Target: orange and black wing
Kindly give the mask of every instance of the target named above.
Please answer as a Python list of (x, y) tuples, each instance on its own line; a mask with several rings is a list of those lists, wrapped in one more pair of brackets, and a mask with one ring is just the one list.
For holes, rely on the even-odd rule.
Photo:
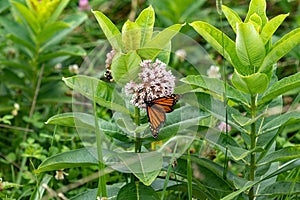
[(147, 111), (148, 119), (150, 126), (150, 130), (154, 138), (158, 138), (157, 137), (159, 130), (164, 123), (166, 119), (166, 113), (172, 112), (173, 110), (172, 105), (173, 107), (176, 103), (179, 97), (178, 95), (172, 95), (170, 96), (162, 97), (151, 100), (153, 101), (146, 102), (147, 107)]

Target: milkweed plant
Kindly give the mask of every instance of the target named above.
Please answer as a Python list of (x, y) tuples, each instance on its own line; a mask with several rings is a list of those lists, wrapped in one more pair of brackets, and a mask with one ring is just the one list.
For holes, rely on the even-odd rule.
[[(273, 35), (288, 15), (283, 13), (268, 20), (266, 13), (266, 0), (252, 0), (244, 20), (233, 10), (223, 5), (218, 5), (219, 14), (225, 16), (235, 35), (231, 38), (214, 26), (203, 21), (197, 21), (187, 24), (175, 24), (161, 30), (154, 30), (155, 12), (151, 6), (143, 10), (135, 21), (126, 20), (121, 31), (101, 11), (92, 11), (109, 43), (110, 49), (106, 59), (104, 72), (106, 80), (84, 75), (63, 78), (64, 83), (84, 98), (85, 106), (71, 113), (63, 113), (50, 118), (46, 124), (51, 124), (76, 127), (80, 136), (88, 145), (84, 148), (58, 154), (45, 160), (37, 169), (37, 173), (74, 167), (96, 165), (99, 171), (99, 181), (98, 188), (92, 189), (71, 199), (93, 199), (106, 197), (110, 199), (170, 199), (175, 197), (182, 199), (275, 199), (279, 198), (292, 199), (299, 199), (300, 184), (298, 179), (300, 162), (300, 145), (292, 145), (277, 149), (276, 140), (283, 131), (286, 125), (299, 122), (300, 114), (297, 109), (284, 110), (282, 97), (286, 94), (297, 94), (300, 86), (300, 72), (278, 80), (276, 73), (277, 62), (300, 43), (300, 28), (292, 30), (274, 42)], [(229, 81), (223, 71), (214, 65), (210, 72), (215, 76), (207, 76), (202, 73), (184, 76), (179, 76), (177, 72), (168, 65), (174, 52), (179, 52), (171, 48), (173, 40), (178, 34), (183, 26), (190, 26), (229, 63), (233, 70), (232, 77)], [(148, 125), (147, 103), (173, 94), (180, 94), (180, 98), (172, 106), (172, 112), (156, 109), (166, 115), (166, 119), (158, 134), (157, 138), (152, 136)], [(191, 148), (196, 141), (200, 145), (209, 144), (218, 150), (218, 155), (224, 159), (217, 161), (206, 157)], [(116, 171), (126, 176), (126, 181), (111, 185), (107, 184), (106, 178), (111, 171)], [(108, 121), (98, 116), (99, 108), (104, 108), (112, 114)], [(287, 173), (288, 177), (282, 179), (281, 175)], [(180, 62), (189, 55), (185, 53)], [(232, 164), (239, 167), (233, 171)], [(238, 135), (238, 140), (234, 139), (233, 134)], [(218, 75), (220, 70), (222, 77)]]

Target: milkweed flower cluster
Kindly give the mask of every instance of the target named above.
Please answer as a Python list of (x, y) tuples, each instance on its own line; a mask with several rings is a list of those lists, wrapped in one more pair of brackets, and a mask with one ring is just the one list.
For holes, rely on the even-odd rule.
[(114, 49), (112, 50), (106, 54), (106, 58), (105, 63), (106, 70), (104, 74), (104, 77), (111, 82), (113, 82), (113, 78), (111, 72), (111, 67), (112, 61), (116, 53), (116, 52)]
[(136, 106), (140, 108), (145, 108), (146, 106), (145, 101), (150, 101), (156, 98), (167, 96), (173, 94), (174, 89), (175, 85), (175, 77), (170, 70), (166, 70), (166, 64), (157, 59), (154, 63), (152, 60), (145, 60), (140, 63), (141, 71), (138, 75), (139, 81), (137, 82), (131, 81), (125, 85), (125, 92), (127, 96), (132, 94), (131, 103)]

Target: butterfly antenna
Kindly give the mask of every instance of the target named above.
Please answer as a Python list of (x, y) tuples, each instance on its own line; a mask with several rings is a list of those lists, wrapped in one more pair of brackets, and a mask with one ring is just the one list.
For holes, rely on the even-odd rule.
[[(226, 134), (225, 143), (225, 157), (223, 169), (223, 178), (225, 179), (227, 178), (228, 164), (228, 123), (228, 118), (227, 99), (227, 95), (226, 97), (227, 91), (227, 84), (226, 71), (224, 62), (224, 58), (222, 61), (222, 68), (224, 87), (224, 91), (223, 95), (225, 112), (225, 130)], [(217, 11), (219, 15), (219, 18), (221, 26), (220, 29), (222, 33), (222, 56), (223, 58), (225, 53), (224, 46), (224, 38), (223, 25), (222, 16), (223, 12), (222, 11), (222, 0), (216, 0), (216, 5)]]

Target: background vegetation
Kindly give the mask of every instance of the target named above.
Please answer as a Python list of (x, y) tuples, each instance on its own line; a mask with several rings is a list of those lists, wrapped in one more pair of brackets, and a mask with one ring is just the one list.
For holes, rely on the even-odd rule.
[[(74, 127), (44, 124), (49, 118), (58, 114), (72, 112), (72, 90), (64, 84), (61, 77), (69, 77), (78, 74), (91, 74), (95, 77), (104, 80), (105, 63), (97, 69), (88, 72), (80, 71), (80, 67), (89, 53), (95, 48), (104, 44), (107, 40), (90, 8), (101, 11), (120, 29), (127, 19), (135, 20), (141, 11), (151, 5), (156, 13), (155, 27), (165, 28), (178, 23), (189, 23), (200, 20), (216, 26), (232, 38), (236, 37), (224, 16), (220, 18), (214, 1), (194, 0), (181, 1), (151, 0), (147, 1), (129, 0), (120, 1), (116, 0), (90, 0), (88, 9), (80, 8), (77, 1), (51, 1), (52, 4), (40, 8), (30, 7), (26, 11), (24, 4), (31, 1), (19, 0), (0, 0), (0, 7), (0, 108), (0, 179), (0, 199), (39, 199), (38, 191), (46, 190), (43, 199), (58, 199), (60, 193), (69, 198), (82, 194), (89, 189), (98, 187), (98, 165), (70, 168), (64, 171), (52, 171), (38, 174), (34, 172), (45, 159), (57, 154), (81, 148), (85, 146)], [(300, 2), (296, 0), (292, 1), (270, 0), (267, 4), (267, 17), (272, 18), (283, 13), (290, 13), (273, 37), (273, 41), (277, 40), (290, 31), (300, 26)], [(202, 160), (197, 158), (205, 158), (223, 166), (225, 156), (217, 146), (207, 145), (206, 153), (199, 150), (204, 141), (197, 140), (191, 146), (189, 152), (177, 160), (178, 169), (177, 173), (182, 176), (186, 171), (186, 161), (189, 153), (193, 155), (192, 161), (202, 167)], [(225, 59), (190, 26), (185, 25), (180, 31), (197, 41), (204, 48), (218, 67), (226, 66), (224, 70), (226, 76), (233, 73), (233, 69)], [(294, 119), (285, 124), (276, 140), (276, 150), (298, 145), (300, 141), (299, 126), (299, 119)], [(290, 193), (278, 192), (266, 196), (271, 199), (296, 199), (300, 194), (299, 167), (282, 173), (276, 178), (278, 182), (291, 180), (295, 184), (285, 186), (292, 189)], [(278, 62), (276, 73), (279, 80), (299, 71), (300, 49), (299, 44)], [(120, 189), (130, 178), (126, 173), (113, 171), (104, 175), (108, 186), (113, 185)], [(283, 103), (283, 109), (297, 109), (300, 100), (299, 87), (282, 97)], [(235, 11), (242, 17), (246, 16), (250, 1), (223, 1), (223, 4)], [(177, 185), (169, 189), (169, 193), (163, 193), (166, 199), (183, 199), (188, 198), (188, 194), (184, 193), (187, 186), (183, 185)], [(185, 76), (195, 75), (196, 71), (184, 63), (180, 63), (173, 54), (169, 64)], [(245, 171), (240, 162), (229, 161), (229, 170), (238, 177)], [(106, 108), (98, 108), (97, 113), (99, 118), (110, 121), (113, 113)], [(233, 129), (230, 133), (234, 141), (238, 143), (242, 142), (238, 130)], [(159, 178), (163, 179), (169, 175), (170, 170), (164, 169)], [(231, 188), (227, 184), (222, 193), (217, 195), (225, 196)], [(107, 51), (96, 54), (105, 60)], [(177, 176), (170, 176), (171, 181), (177, 182)], [(202, 194), (195, 189), (192, 194)], [(41, 187), (43, 182), (47, 183), (47, 187)], [(200, 131), (208, 126), (199, 126)], [(108, 190), (116, 195), (118, 191)]]

